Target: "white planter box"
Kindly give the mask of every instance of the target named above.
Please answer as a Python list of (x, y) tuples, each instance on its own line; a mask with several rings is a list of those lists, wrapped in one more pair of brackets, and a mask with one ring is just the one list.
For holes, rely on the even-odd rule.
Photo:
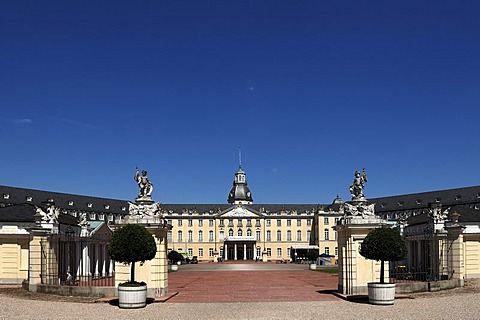
[(317, 269), (317, 265), (315, 264), (310, 264), (309, 267), (310, 270), (316, 270)]
[(377, 283), (368, 283), (368, 291), (369, 303), (377, 305), (393, 305), (395, 297), (395, 283), (383, 283), (385, 284)]
[(132, 287), (122, 286), (118, 286), (119, 306), (121, 308), (125, 308), (129, 309), (136, 308), (142, 308), (146, 306), (147, 290), (147, 286), (145, 285), (143, 286)]

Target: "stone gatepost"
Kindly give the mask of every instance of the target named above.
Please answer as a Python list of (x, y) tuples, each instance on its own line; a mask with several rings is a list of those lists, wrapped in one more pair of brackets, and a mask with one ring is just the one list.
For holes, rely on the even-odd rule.
[(445, 224), (445, 228), (447, 231), (447, 241), (450, 246), (450, 257), (452, 274), (451, 278), (457, 281), (457, 286), (464, 286), (464, 276), (465, 272), (464, 263), (464, 244), (463, 233), (464, 227), (458, 224), (458, 213), (453, 213), (451, 222)]
[[(338, 291), (343, 294), (349, 295), (364, 294), (368, 292), (367, 282), (379, 281), (380, 277), (380, 262), (365, 259), (359, 252), (361, 243), (369, 232), (386, 224), (386, 221), (376, 217), (363, 218), (361, 217), (343, 217), (334, 228), (338, 233)], [(388, 262), (385, 262), (385, 278), (388, 282)]]
[[(365, 169), (362, 172), (356, 171), (354, 180), (350, 188), (350, 192), (352, 196), (352, 200), (344, 204), (341, 209), (345, 214), (333, 228), (337, 231), (338, 247), (338, 291), (343, 294), (347, 295), (366, 294), (368, 291), (368, 282), (378, 282), (380, 278), (380, 262), (365, 259), (359, 252), (361, 244), (369, 232), (374, 229), (386, 225), (388, 222), (375, 215), (374, 204), (368, 203), (363, 193), (364, 185), (367, 180)], [(385, 262), (385, 280), (388, 281), (389, 273), (389, 269), (388, 262)]]
[[(167, 250), (168, 246), (167, 239), (167, 233), (172, 227), (167, 224), (161, 209), (161, 203), (152, 201), (151, 194), (154, 185), (148, 180), (145, 170), (140, 177), (137, 167), (135, 178), (140, 188), (140, 192), (134, 203), (129, 202), (129, 215), (115, 224), (114, 229), (119, 228), (127, 224), (138, 224), (144, 226), (154, 237), (157, 248), (156, 256), (152, 260), (146, 261), (142, 266), (137, 262), (135, 269), (135, 277), (137, 281), (144, 281), (147, 285), (147, 297), (152, 298), (160, 296), (164, 296), (168, 294), (168, 269)], [(115, 262), (115, 277), (116, 289), (119, 284), (130, 280), (130, 266)]]

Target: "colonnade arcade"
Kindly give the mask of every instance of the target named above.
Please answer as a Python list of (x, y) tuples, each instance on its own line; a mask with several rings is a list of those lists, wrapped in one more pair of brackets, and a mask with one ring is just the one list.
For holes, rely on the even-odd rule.
[(256, 247), (256, 241), (255, 237), (251, 236), (229, 236), (224, 239), (223, 250), (221, 250), (221, 257), (225, 260), (256, 260), (257, 257), (260, 258), (260, 247)]

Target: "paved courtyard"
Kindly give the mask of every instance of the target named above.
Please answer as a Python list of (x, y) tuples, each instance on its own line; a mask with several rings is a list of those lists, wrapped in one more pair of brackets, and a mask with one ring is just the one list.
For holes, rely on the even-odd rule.
[(308, 265), (264, 263), (225, 262), (227, 263), (203, 263), (195, 265), (180, 265), (180, 270), (169, 274), (169, 291), (179, 293), (167, 302), (193, 302), (197, 303), (214, 302), (265, 302), (308, 301), (333, 301), (339, 299), (327, 292), (337, 288), (337, 275), (320, 272), (308, 271)]

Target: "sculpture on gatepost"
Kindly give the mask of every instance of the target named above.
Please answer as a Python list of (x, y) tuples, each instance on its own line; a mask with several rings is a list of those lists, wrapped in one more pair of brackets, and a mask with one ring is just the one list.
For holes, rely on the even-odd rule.
[(349, 189), (352, 196), (352, 201), (366, 201), (365, 197), (363, 193), (363, 190), (365, 186), (365, 182), (367, 182), (367, 177), (366, 172), (364, 167), (361, 174), (359, 171), (355, 171), (355, 177), (352, 184)]
[(352, 216), (362, 218), (375, 217), (375, 204), (369, 204), (363, 192), (363, 190), (367, 181), (367, 175), (364, 167), (361, 174), (359, 171), (355, 171), (355, 177), (352, 183), (349, 188), (352, 197), (351, 201), (344, 203), (344, 208), (345, 216)]
[(134, 178), (138, 185), (140, 190), (139, 191), (138, 197), (136, 199), (136, 203), (137, 201), (146, 202), (153, 202), (151, 196), (153, 189), (153, 185), (150, 181), (147, 176), (147, 172), (146, 170), (142, 170), (142, 174), (140, 175), (138, 167), (136, 167), (136, 170)]

